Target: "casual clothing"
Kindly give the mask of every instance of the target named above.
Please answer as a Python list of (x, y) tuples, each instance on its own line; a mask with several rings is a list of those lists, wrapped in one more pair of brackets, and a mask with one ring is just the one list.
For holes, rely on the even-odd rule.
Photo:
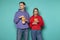
[[(30, 19), (30, 24), (31, 32), (32, 40), (37, 40), (35, 39), (39, 40), (42, 40), (42, 36), (41, 31), (43, 25), (44, 27), (44, 23), (43, 20), (41, 16), (37, 15), (38, 16), (32, 16)], [(39, 22), (37, 24), (33, 24), (35, 18), (37, 18)]]
[[(30, 28), (33, 30), (41, 30), (41, 28), (44, 24), (42, 17), (38, 15), (39, 16), (32, 16), (30, 19)], [(34, 22), (34, 18), (37, 18), (39, 22), (37, 23), (39, 24), (31, 24)]]
[(41, 30), (31, 30), (31, 32), (32, 40), (37, 40), (35, 39), (39, 40), (42, 40), (42, 37)]
[[(17, 28), (24, 29), (25, 28), (29, 28), (28, 24), (29, 22), (29, 14), (25, 11), (22, 12), (20, 9), (16, 12), (14, 19), (14, 23), (15, 23)], [(22, 16), (22, 15), (28, 20), (25, 24), (25, 25), (22, 24), (22, 20), (18, 18), (20, 17), (18, 16)]]
[[(28, 31), (29, 25), (28, 27), (29, 21), (29, 15), (25, 9), (23, 12), (19, 9), (16, 13), (14, 18), (14, 22), (16, 26), (17, 30), (17, 40), (21, 40), (23, 34), (24, 37), (24, 40), (28, 40)], [(23, 15), (27, 20), (25, 24), (22, 23), (21, 17), (20, 19), (19, 17)]]
[[(22, 40), (22, 36), (24, 38), (24, 40), (28, 40), (28, 29), (19, 29), (18, 27), (17, 32), (17, 40)], [(23, 34), (24, 35), (22, 35), (22, 34)]]

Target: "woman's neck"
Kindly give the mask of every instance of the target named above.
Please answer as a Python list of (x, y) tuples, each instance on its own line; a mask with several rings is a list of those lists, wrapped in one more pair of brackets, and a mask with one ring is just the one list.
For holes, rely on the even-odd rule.
[(39, 15), (35, 15), (33, 16), (37, 16)]

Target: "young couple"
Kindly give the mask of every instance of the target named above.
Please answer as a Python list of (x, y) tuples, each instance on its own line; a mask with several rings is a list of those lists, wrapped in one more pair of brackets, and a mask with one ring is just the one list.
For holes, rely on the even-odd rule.
[(34, 8), (33, 11), (33, 16), (29, 17), (29, 15), (25, 8), (26, 6), (27, 5), (23, 2), (19, 2), (20, 9), (16, 12), (14, 19), (14, 23), (16, 24), (17, 30), (17, 40), (22, 40), (22, 35), (24, 40), (28, 40), (28, 29), (31, 28), (31, 32), (32, 40), (37, 40), (35, 39), (39, 40), (42, 40), (41, 27), (45, 25), (44, 24), (42, 17), (39, 15), (39, 11), (38, 8)]

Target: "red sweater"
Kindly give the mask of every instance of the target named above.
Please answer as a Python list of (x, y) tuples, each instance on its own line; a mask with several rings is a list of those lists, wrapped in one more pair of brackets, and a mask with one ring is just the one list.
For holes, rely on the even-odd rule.
[[(42, 17), (38, 15), (39, 16), (32, 16), (30, 19), (30, 28), (33, 30), (41, 30), (41, 27), (45, 25), (44, 24)], [(39, 24), (31, 24), (34, 22), (34, 18), (37, 18), (39, 22), (37, 23)]]

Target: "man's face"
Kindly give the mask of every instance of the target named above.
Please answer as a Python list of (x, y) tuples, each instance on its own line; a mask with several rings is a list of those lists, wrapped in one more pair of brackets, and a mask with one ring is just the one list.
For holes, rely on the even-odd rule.
[(22, 3), (20, 3), (20, 9), (24, 9), (25, 7), (26, 6)]

